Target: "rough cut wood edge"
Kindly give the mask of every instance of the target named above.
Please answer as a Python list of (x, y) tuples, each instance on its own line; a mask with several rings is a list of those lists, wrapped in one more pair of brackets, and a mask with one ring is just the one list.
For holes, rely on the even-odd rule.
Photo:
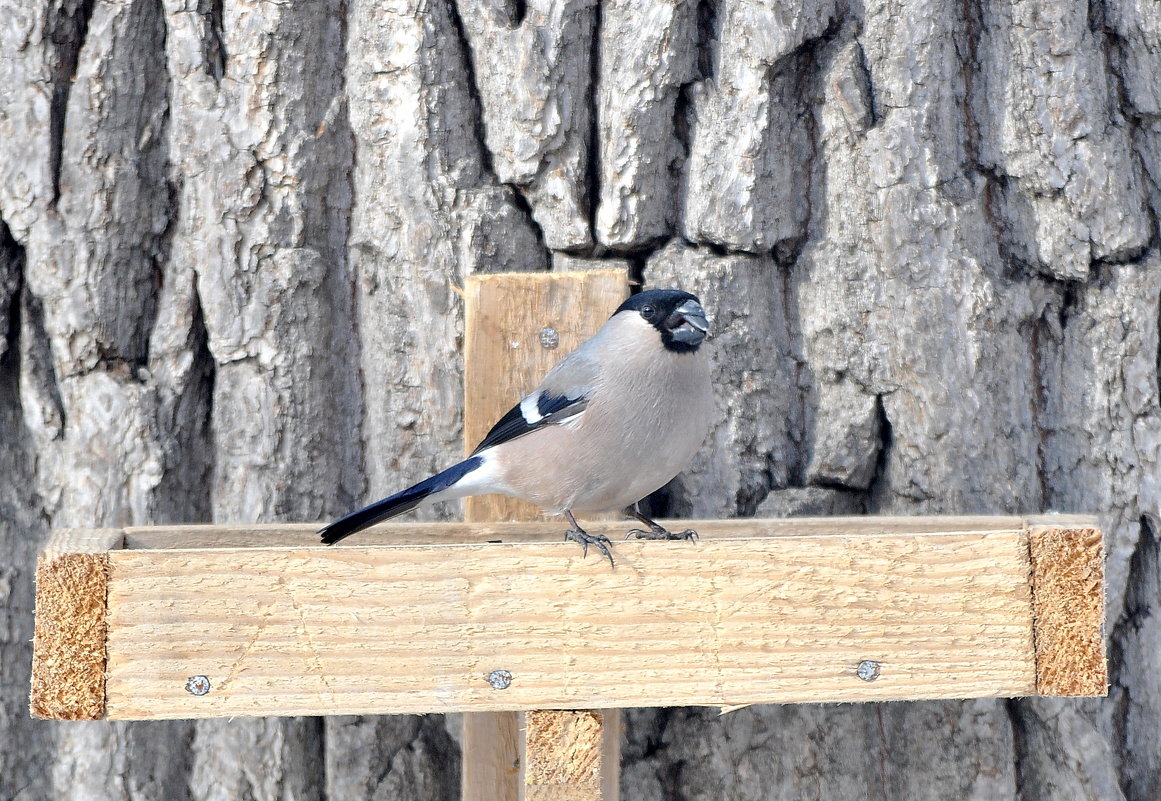
[(34, 643), (31, 677), (30, 710), (33, 717), (66, 720), (98, 720), (105, 715), (106, 607), (109, 550), (121, 547), (123, 536), (121, 529), (63, 529), (54, 532), (38, 558), (36, 576)]
[(619, 710), (557, 712), (549, 711), (534, 711), (526, 713), (525, 734), (526, 770), (524, 785), (524, 801), (616, 801), (618, 793), (620, 721)]
[(1037, 694), (1045, 696), (1105, 696), (1109, 686), (1104, 644), (1104, 551), (1102, 534), (1095, 519), (1070, 517), (1057, 520), (1048, 518), (1029, 521), (1029, 534), (1033, 612), (1034, 645), (1036, 654)]

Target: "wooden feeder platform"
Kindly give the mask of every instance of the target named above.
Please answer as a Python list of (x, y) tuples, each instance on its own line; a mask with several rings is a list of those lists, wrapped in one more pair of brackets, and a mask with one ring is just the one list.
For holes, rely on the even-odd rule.
[[(463, 801), (611, 801), (617, 794), (620, 707), (702, 705), (732, 710), (749, 704), (1105, 694), (1103, 541), (1093, 517), (882, 517), (681, 521), (701, 532), (697, 543), (621, 541), (615, 544), (616, 565), (563, 539), (559, 522), (490, 522), (526, 518), (533, 512), (513, 500), (486, 496), (465, 503), (466, 523), (384, 523), (334, 548), (319, 545), (316, 525), (174, 526), (56, 530), (38, 558), (31, 710), (36, 717), (70, 720), (464, 712)], [(557, 359), (598, 328), (629, 290), (622, 271), (473, 276), (465, 284), (465, 438), (468, 449)], [(628, 524), (585, 520), (587, 529), (619, 540)], [(559, 352), (536, 345), (548, 328), (559, 338)]]
[[(697, 543), (618, 542), (616, 566), (561, 539), (550, 523), (382, 524), (347, 546), (319, 547), (314, 526), (190, 526), (56, 531), (38, 562), (32, 711), (45, 718), (130, 720), (262, 715), (425, 713), (698, 705), (725, 708), (767, 703), (1104, 694), (1102, 542), (1092, 518), (859, 518), (693, 521), (703, 538)], [(607, 523), (591, 527), (615, 537), (626, 526)]]

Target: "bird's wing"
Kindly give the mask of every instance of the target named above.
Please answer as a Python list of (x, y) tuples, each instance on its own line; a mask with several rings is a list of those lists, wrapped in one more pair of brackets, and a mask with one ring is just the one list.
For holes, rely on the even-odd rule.
[(598, 370), (597, 363), (578, 350), (564, 359), (549, 372), (538, 388), (507, 412), (493, 427), (473, 452), (473, 456), (485, 449), (512, 440), (549, 425), (558, 425), (572, 419), (583, 412), (589, 403), (596, 381)]

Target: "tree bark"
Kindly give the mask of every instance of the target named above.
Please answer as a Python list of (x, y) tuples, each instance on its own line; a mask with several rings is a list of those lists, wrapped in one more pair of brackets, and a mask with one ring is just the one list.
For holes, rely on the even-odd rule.
[(1110, 698), (756, 707), (721, 716), (704, 709), (629, 712), (621, 794), (636, 799), (898, 798), (1153, 799), (1161, 795), (1161, 544), (1161, 12), (1149, 0), (868, 0), (658, 0), (357, 0), (328, 4), (238, 0), (0, 0), (0, 346), (0, 799), (443, 799), (457, 794), (459, 754), (454, 716), (58, 725), (26, 717), (33, 564), (38, 544), (52, 526), (327, 519), (428, 474), (461, 454), (462, 310), (456, 287), (469, 272), (623, 267), (628, 279), (697, 291), (711, 311), (718, 420), (688, 471), (650, 500), (656, 514), (724, 516), (813, 514), (1097, 512), (1107, 534)]

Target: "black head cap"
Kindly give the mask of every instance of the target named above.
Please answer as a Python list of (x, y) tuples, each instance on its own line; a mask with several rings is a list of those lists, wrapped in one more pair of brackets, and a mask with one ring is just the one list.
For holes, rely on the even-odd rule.
[(663, 345), (669, 350), (677, 352), (695, 352), (706, 336), (709, 328), (708, 320), (698, 298), (690, 293), (673, 289), (653, 289), (641, 292), (629, 298), (617, 309), (616, 314), (628, 311), (637, 312), (660, 333)]

